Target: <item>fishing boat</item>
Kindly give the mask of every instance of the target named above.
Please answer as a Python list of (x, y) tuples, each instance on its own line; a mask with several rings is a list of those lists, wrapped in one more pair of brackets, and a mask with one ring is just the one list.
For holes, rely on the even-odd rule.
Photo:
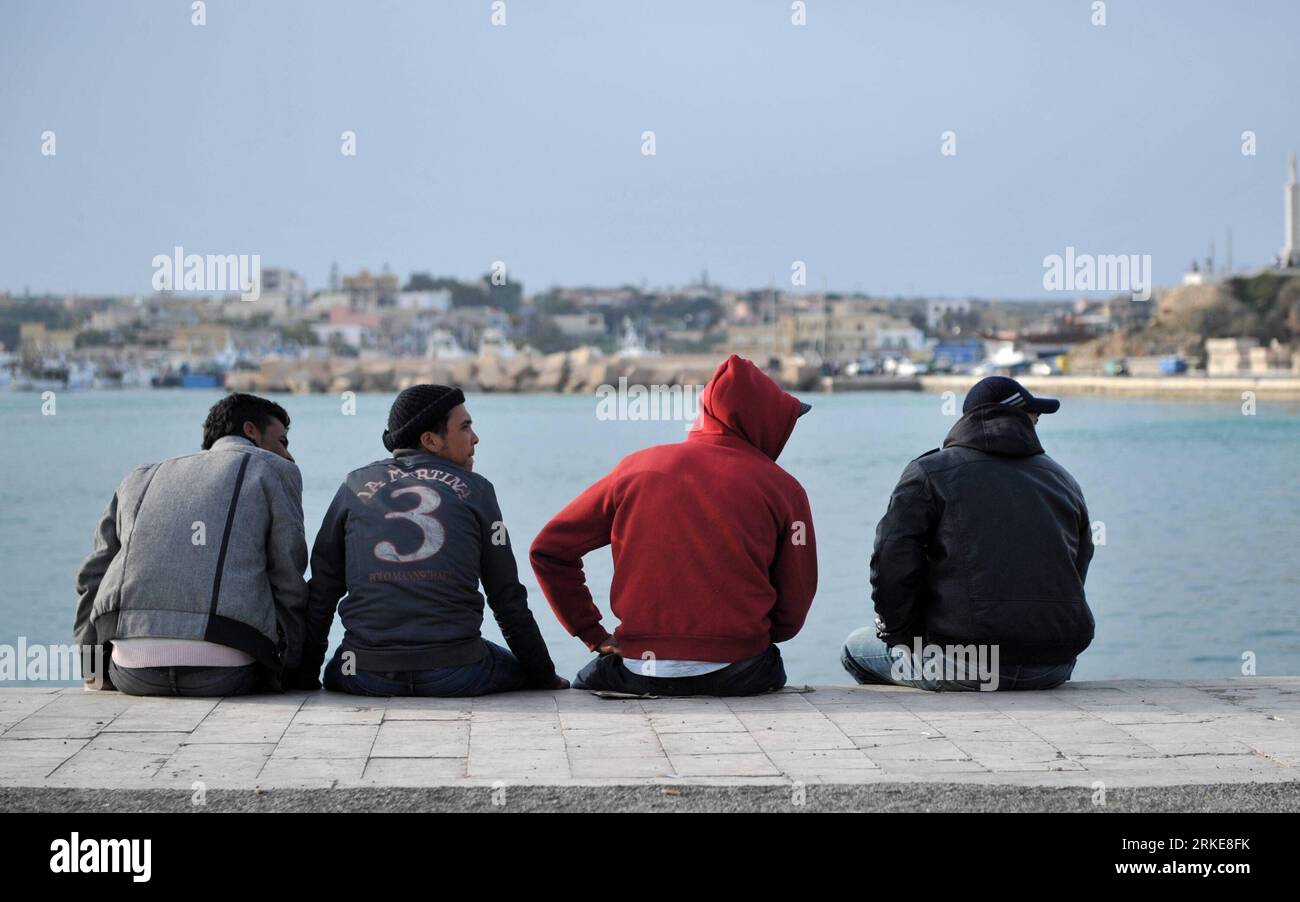
[(660, 352), (649, 349), (644, 340), (629, 317), (624, 317), (623, 324), (623, 332), (618, 349), (617, 355), (621, 357), (654, 357), (661, 356)]

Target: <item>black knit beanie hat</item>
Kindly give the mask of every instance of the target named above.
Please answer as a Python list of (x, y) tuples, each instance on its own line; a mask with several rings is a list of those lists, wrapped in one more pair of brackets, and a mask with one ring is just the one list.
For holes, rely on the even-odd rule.
[(443, 385), (420, 384), (409, 387), (398, 394), (390, 410), (387, 429), (383, 432), (383, 442), (386, 449), (391, 452), (404, 448), (418, 448), (419, 437), (454, 408), (465, 401), (463, 392), (458, 388)]

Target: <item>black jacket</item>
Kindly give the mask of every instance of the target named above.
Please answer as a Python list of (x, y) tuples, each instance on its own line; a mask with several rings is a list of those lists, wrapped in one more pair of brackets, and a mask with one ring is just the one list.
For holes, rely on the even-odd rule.
[(877, 612), (877, 633), (885, 642), (911, 644), (916, 636), (933, 645), (998, 644), (1000, 664), (1052, 664), (1070, 662), (1092, 642), (1095, 621), (1085, 599), (1084, 582), (1093, 551), (1090, 520), (1080, 487), (1064, 469), (1045, 454), (1027, 414), (995, 405), (982, 405), (959, 419), (942, 447), (913, 460), (902, 475), (877, 530), (871, 565), (872, 598)]
[(518, 579), (515, 560), (492, 484), (481, 476), (428, 452), (398, 452), (396, 457), (377, 461), (349, 474), (328, 509), (312, 550), (303, 666), (289, 681), (296, 686), (312, 686), (322, 665), (336, 604), (345, 630), (341, 648), (355, 653), (356, 669), (370, 671), (426, 670), (475, 663), (486, 653), (479, 633), (485, 606), (480, 581), (502, 634), (534, 686), (549, 688), (555, 679), (554, 665), (527, 604), (526, 591)]

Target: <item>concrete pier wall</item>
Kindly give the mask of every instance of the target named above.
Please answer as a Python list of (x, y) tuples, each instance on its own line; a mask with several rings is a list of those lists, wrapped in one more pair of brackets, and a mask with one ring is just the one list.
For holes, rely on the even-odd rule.
[[(915, 807), (1092, 810), (1099, 786), (1140, 807), (1300, 810), (1300, 677), (1247, 677), (1226, 679), (1078, 682), (1047, 692), (932, 693), (882, 685), (796, 687), (752, 698), (602, 698), (584, 691), (522, 692), (468, 699), (362, 698), (320, 691), (221, 699), (146, 698), (57, 687), (0, 688), (0, 808), (34, 810), (93, 803), (108, 810), (190, 806), (196, 790), (225, 792), (229, 806), (248, 806), (257, 798), (275, 810), (353, 810), (369, 804), (463, 809), (532, 798), (551, 808), (610, 810), (625, 800), (649, 804), (707, 787), (713, 810), (757, 803), (785, 810), (809, 800), (869, 809), (904, 802)], [(542, 796), (511, 793), (546, 787)]]

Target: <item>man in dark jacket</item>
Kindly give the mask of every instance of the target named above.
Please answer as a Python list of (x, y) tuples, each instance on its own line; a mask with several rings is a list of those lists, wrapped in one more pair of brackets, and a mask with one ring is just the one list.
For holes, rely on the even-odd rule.
[[(304, 665), (290, 680), (295, 687), (316, 688), (336, 605), (346, 632), (325, 673), (326, 689), (369, 696), (471, 696), (527, 688), (563, 688), (528, 605), (492, 483), (472, 471), (476, 436), (460, 389), (436, 385), (416, 385), (401, 392), (392, 406), (382, 441), (393, 456), (350, 472), (330, 505), (312, 550)], [(480, 581), (510, 651), (480, 636), (484, 602)]]
[(913, 460), (904, 471), (877, 530), (871, 565), (872, 596), (877, 616), (875, 628), (857, 629), (847, 640), (841, 663), (861, 683), (889, 683), (933, 690), (1047, 689), (1065, 682), (1094, 635), (1094, 619), (1085, 599), (1084, 582), (1093, 551), (1089, 516), (1080, 487), (1065, 469), (1045, 454), (1035, 430), (1039, 415), (1057, 411), (1058, 400), (1033, 397), (1021, 384), (1007, 377), (987, 377), (972, 388), (964, 401), (962, 418), (953, 426), (942, 447)]

